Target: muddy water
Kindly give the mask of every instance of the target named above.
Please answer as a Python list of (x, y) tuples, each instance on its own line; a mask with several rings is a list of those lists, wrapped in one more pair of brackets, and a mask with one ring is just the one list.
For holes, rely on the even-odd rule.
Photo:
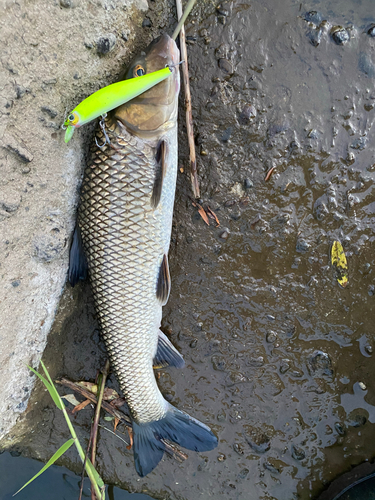
[[(206, 498), (303, 500), (316, 497), (337, 475), (374, 456), (375, 393), (374, 334), (375, 267), (374, 248), (375, 207), (374, 188), (375, 169), (374, 124), (375, 114), (375, 38), (367, 33), (375, 19), (373, 0), (314, 1), (303, 4), (294, 0), (237, 1), (220, 4), (206, 2), (198, 7), (187, 26), (195, 127), (203, 206), (212, 208), (221, 223), (219, 228), (212, 219), (209, 228), (192, 205), (187, 167), (188, 161), (184, 122), (180, 120), (180, 165), (185, 171), (179, 174), (170, 257), (173, 292), (163, 314), (163, 328), (187, 360), (185, 370), (161, 371), (160, 386), (169, 401), (213, 427), (221, 442), (216, 450), (207, 453), (193, 454), (181, 465), (167, 457), (152, 474), (140, 480), (135, 473), (132, 456), (121, 441), (101, 429), (98, 454), (99, 468), (107, 482), (164, 499), (189, 499)], [(55, 375), (65, 375), (73, 379), (92, 379), (105, 359), (105, 348), (100, 340), (89, 286), (84, 284), (74, 290), (67, 288), (44, 359)], [(63, 421), (40, 390), (35, 395), (27, 418), (32, 430), (19, 449), (46, 459), (67, 436)], [(340, 289), (328, 261), (330, 243), (337, 238), (342, 242), (349, 262), (349, 286)], [(80, 435), (87, 436), (92, 411), (86, 408), (75, 419)], [(72, 449), (64, 462), (75, 471), (80, 467)], [(334, 25), (346, 29), (331, 36)], [(273, 168), (269, 181), (264, 181), (268, 171)]]

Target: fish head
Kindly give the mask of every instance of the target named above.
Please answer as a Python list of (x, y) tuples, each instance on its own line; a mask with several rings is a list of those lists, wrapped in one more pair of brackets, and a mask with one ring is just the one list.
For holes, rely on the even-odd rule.
[(180, 85), (179, 66), (179, 51), (174, 40), (166, 34), (152, 41), (145, 51), (133, 59), (125, 74), (125, 79), (134, 78), (163, 69), (167, 66), (171, 69), (171, 75), (167, 78), (139, 96), (115, 109), (112, 116), (123, 123), (131, 132), (140, 135), (158, 133), (170, 128), (176, 124), (178, 107), (178, 97)]

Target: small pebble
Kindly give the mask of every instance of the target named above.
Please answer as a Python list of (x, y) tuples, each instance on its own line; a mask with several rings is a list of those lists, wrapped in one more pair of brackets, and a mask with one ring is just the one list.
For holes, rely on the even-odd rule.
[(320, 43), (322, 38), (323, 30), (321, 29), (312, 29), (308, 31), (307, 36), (310, 42), (314, 47), (318, 47)]
[(230, 234), (228, 230), (223, 230), (225, 231), (221, 232), (219, 236), (220, 236), (220, 238), (225, 240), (229, 237), (229, 233)]
[(340, 26), (336, 26), (332, 28), (331, 32), (331, 36), (334, 41), (337, 45), (342, 45), (346, 43), (350, 40), (350, 36), (348, 31), (344, 28)]
[(361, 137), (359, 138), (358, 138), (352, 143), (350, 147), (353, 149), (359, 150), (363, 150), (366, 146), (367, 142), (367, 138), (365, 137)]
[(249, 123), (251, 118), (253, 118), (257, 116), (257, 112), (255, 107), (253, 106), (248, 106), (248, 105), (244, 107), (240, 114), (239, 119), (240, 123), (243, 124), (247, 124)]
[(304, 17), (305, 21), (310, 22), (316, 25), (320, 25), (320, 24), (322, 21), (322, 14), (316, 11), (310, 11), (306, 13)]
[(367, 34), (371, 36), (371, 37), (375, 37), (375, 24), (371, 25), (367, 32)]
[(292, 457), (297, 460), (299, 461), (303, 460), (306, 456), (304, 451), (300, 448), (294, 445), (292, 445)]
[(273, 331), (269, 331), (266, 336), (266, 341), (269, 343), (274, 343), (276, 341), (277, 337), (277, 333)]
[(346, 431), (345, 427), (340, 423), (335, 423), (335, 425), (334, 426), (338, 434), (341, 436), (345, 435)]
[(243, 455), (244, 453), (244, 449), (243, 445), (239, 443), (235, 443), (233, 446), (234, 451), (238, 453), (239, 455)]
[(225, 6), (219, 5), (216, 8), (217, 13), (223, 16), (227, 16), (229, 15), (229, 11)]
[(290, 364), (288, 360), (284, 360), (286, 361), (283, 361), (279, 369), (279, 370), (281, 374), (285, 374), (290, 368)]
[(366, 353), (371, 354), (373, 353), (373, 349), (372, 346), (368, 345), (366, 345), (365, 348)]
[(145, 18), (142, 23), (142, 27), (147, 28), (151, 27), (152, 25), (151, 20), (147, 18)]
[(245, 178), (244, 181), (244, 187), (245, 189), (249, 189), (253, 188), (254, 184), (253, 183), (249, 178)]
[(361, 389), (362, 390), (366, 390), (366, 386), (363, 382), (359, 382), (359, 384), (358, 384)]
[(250, 472), (249, 469), (245, 468), (241, 470), (238, 475), (239, 479), (245, 479), (249, 473)]
[(217, 460), (220, 462), (222, 462), (226, 460), (226, 456), (222, 453), (221, 452), (218, 456)]
[(359, 414), (353, 414), (355, 415), (350, 414), (349, 417), (347, 424), (351, 427), (357, 428), (363, 426), (367, 422), (367, 418), (363, 415)]
[(15, 280), (17, 281), (14, 281), (11, 283), (13, 287), (18, 287), (20, 284), (21, 283), (20, 280)]
[(218, 61), (219, 68), (225, 73), (229, 75), (233, 74), (234, 71), (232, 63), (226, 59), (222, 58)]
[(298, 239), (297, 242), (296, 247), (296, 251), (300, 253), (304, 253), (308, 251), (310, 247), (310, 245), (303, 239)]
[(222, 422), (226, 421), (226, 415), (224, 410), (220, 410), (217, 416), (217, 420), (220, 422)]
[(197, 339), (193, 339), (190, 343), (191, 344), (189, 344), (191, 348), (195, 348), (197, 345), (197, 341), (198, 343)]
[(71, 8), (72, 6), (72, 0), (60, 0), (60, 6), (64, 8)]
[(108, 54), (111, 50), (112, 51), (115, 46), (116, 41), (116, 37), (114, 34), (110, 33), (99, 38), (97, 42), (97, 50), (99, 54), (104, 55)]

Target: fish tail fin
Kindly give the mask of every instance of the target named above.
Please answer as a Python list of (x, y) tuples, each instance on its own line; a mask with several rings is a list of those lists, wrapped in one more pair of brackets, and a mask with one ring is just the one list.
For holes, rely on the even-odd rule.
[(209, 427), (185, 413), (169, 405), (168, 411), (162, 419), (142, 424), (133, 423), (133, 444), (135, 467), (138, 474), (143, 478), (155, 468), (162, 458), (165, 450), (165, 446), (162, 440), (167, 439), (187, 449), (199, 452), (212, 450), (217, 446), (218, 440)]

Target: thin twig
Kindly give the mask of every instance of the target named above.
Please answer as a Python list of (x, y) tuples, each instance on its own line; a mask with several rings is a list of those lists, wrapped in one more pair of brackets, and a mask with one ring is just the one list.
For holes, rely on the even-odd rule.
[(126, 444), (126, 446), (129, 446), (129, 443), (126, 441), (120, 436), (114, 432), (110, 429), (109, 429), (106, 427), (100, 424), (99, 423), (99, 427), (100, 427), (104, 429), (115, 436)]
[[(96, 451), (97, 439), (98, 427), (100, 415), (100, 411), (102, 404), (104, 391), (107, 377), (109, 370), (110, 365), (108, 359), (102, 372), (102, 377), (99, 391), (98, 395), (98, 399), (93, 423), (91, 432), (92, 436), (91, 459), (93, 465), (95, 468)], [(91, 491), (91, 496), (92, 500), (95, 500), (95, 492), (92, 486)]]
[[(181, 57), (184, 62), (182, 65), (182, 69), (185, 93), (186, 119), (186, 124), (188, 137), (190, 156), (190, 172), (193, 192), (195, 199), (200, 198), (200, 192), (199, 183), (197, 175), (197, 168), (195, 148), (191, 101), (191, 95), (189, 82), (189, 78), (187, 56), (187, 51), (185, 39), (185, 31), (183, 26), (181, 26), (181, 30), (179, 34), (180, 42)], [(189, 2), (184, 15), (182, 13), (182, 7), (181, 0), (176, 0), (176, 5), (178, 17), (180, 21), (187, 17), (186, 11), (188, 14), (194, 4), (192, 0)], [(177, 26), (175, 33), (177, 32)], [(174, 33), (173, 37), (175, 37)]]
[[(80, 394), (85, 398), (90, 400), (95, 404), (97, 404), (97, 399), (95, 395), (88, 390), (73, 382), (65, 378), (56, 381), (56, 383), (63, 385)], [(113, 416), (119, 419), (119, 421), (128, 427), (132, 429), (132, 425), (130, 417), (121, 411), (111, 405), (104, 400), (102, 403), (102, 408), (107, 412)], [(163, 440), (165, 447), (165, 452), (169, 454), (171, 457), (180, 462), (188, 458), (188, 455), (171, 443), (169, 441)]]
[(176, 39), (181, 29), (183, 29), (183, 25), (187, 17), (191, 11), (196, 1), (197, 0), (190, 0), (187, 5), (185, 11), (183, 15), (178, 14), (179, 19), (179, 23), (176, 27), (172, 36), (173, 40), (177, 40)]

